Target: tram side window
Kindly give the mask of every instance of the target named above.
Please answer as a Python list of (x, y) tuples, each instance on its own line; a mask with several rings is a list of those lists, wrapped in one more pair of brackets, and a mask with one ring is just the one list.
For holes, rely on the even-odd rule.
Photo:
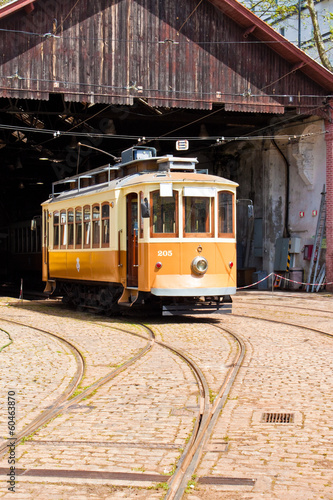
[(98, 205), (94, 205), (92, 211), (92, 227), (93, 243), (93, 247), (99, 247), (100, 243), (100, 206)]
[(91, 218), (90, 207), (85, 205), (84, 210), (84, 245), (85, 249), (90, 247), (91, 233)]
[(229, 192), (219, 192), (218, 199), (218, 207), (219, 213), (218, 226), (218, 230), (219, 236), (230, 237), (234, 237), (233, 207), (233, 194)]
[(77, 248), (81, 248), (82, 246), (82, 208), (76, 208), (75, 213), (75, 247)]
[(175, 191), (172, 197), (161, 197), (159, 191), (153, 191), (151, 195), (152, 213), (151, 218), (151, 236), (160, 236), (164, 234), (173, 237), (177, 236), (178, 230), (178, 193)]
[(73, 248), (74, 240), (74, 214), (73, 209), (69, 209), (67, 213), (68, 221), (68, 246), (69, 248)]
[(186, 234), (209, 234), (212, 232), (211, 225), (211, 198), (207, 197), (203, 197), (185, 196), (184, 199), (185, 215), (184, 213), (185, 218), (184, 229)]
[(60, 221), (59, 212), (57, 211), (53, 213), (53, 248), (59, 248), (59, 223)]
[(110, 236), (109, 231), (110, 233), (110, 208), (109, 203), (106, 203), (102, 205), (102, 247), (107, 247), (109, 246)]
[(61, 248), (65, 248), (67, 243), (67, 223), (66, 225), (67, 216), (66, 211), (61, 211), (60, 214), (60, 244)]

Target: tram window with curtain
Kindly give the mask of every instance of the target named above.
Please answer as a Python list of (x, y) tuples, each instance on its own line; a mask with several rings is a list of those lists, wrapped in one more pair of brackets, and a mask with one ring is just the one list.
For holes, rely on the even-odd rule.
[(165, 236), (170, 237), (178, 237), (178, 193), (174, 192), (172, 197), (161, 197), (159, 191), (155, 191), (151, 193), (152, 214), (151, 215), (151, 236), (156, 237), (161, 237)]
[(82, 209), (83, 208), (79, 207), (75, 209), (75, 247), (78, 248), (82, 248)]
[(59, 226), (60, 218), (59, 211), (57, 211), (53, 213), (53, 248), (59, 248)]
[(211, 211), (211, 197), (185, 196), (184, 199), (184, 231), (186, 235), (195, 235), (202, 234), (210, 236), (212, 232)]
[(234, 237), (234, 225), (233, 202), (233, 193), (223, 191), (218, 193), (218, 209), (219, 213), (218, 224), (218, 231), (219, 237)]
[(67, 226), (66, 221), (67, 223), (67, 216), (66, 211), (61, 211), (60, 214), (60, 247), (62, 248), (66, 248), (67, 240)]
[(73, 209), (69, 209), (67, 214), (68, 222), (68, 248), (73, 248), (74, 240), (74, 214)]
[(100, 246), (100, 206), (98, 205), (94, 205), (92, 209), (92, 229), (93, 247), (96, 248)]
[(106, 203), (102, 205), (102, 247), (107, 247), (109, 246), (110, 238), (110, 233), (109, 235), (110, 229), (110, 208), (109, 203)]
[(85, 205), (83, 214), (84, 216), (84, 248), (88, 248), (90, 247), (91, 235), (91, 215), (90, 206), (86, 206)]

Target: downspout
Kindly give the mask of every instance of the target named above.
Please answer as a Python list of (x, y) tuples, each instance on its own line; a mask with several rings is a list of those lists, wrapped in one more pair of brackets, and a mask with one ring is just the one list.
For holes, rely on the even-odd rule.
[(289, 196), (290, 174), (290, 165), (286, 157), (282, 151), (277, 144), (274, 138), (270, 139), (282, 157), (285, 163), (286, 169), (286, 188), (285, 199), (286, 197), (285, 210), (284, 225), (283, 236), (284, 238), (288, 238), (290, 237), (289, 226)]

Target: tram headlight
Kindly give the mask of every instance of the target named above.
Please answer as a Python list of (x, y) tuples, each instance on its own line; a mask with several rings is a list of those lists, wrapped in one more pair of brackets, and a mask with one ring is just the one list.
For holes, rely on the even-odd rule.
[(208, 264), (207, 260), (203, 257), (202, 256), (198, 256), (196, 257), (195, 257), (191, 264), (192, 271), (197, 274), (200, 275), (201, 275), (205, 274), (208, 268)]

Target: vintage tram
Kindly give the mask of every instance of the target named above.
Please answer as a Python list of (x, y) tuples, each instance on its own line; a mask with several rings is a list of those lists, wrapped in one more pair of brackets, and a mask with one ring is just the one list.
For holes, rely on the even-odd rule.
[(63, 296), (64, 301), (80, 307), (111, 312), (144, 306), (161, 310), (163, 315), (214, 312), (231, 312), (231, 296), (236, 290), (236, 240), (235, 213), (236, 183), (200, 170), (196, 159), (169, 155), (157, 157), (155, 149), (142, 146), (123, 151), (121, 162), (113, 166), (108, 165), (53, 183), (51, 198), (42, 204), (43, 249), (43, 279), (46, 283), (45, 291)]

